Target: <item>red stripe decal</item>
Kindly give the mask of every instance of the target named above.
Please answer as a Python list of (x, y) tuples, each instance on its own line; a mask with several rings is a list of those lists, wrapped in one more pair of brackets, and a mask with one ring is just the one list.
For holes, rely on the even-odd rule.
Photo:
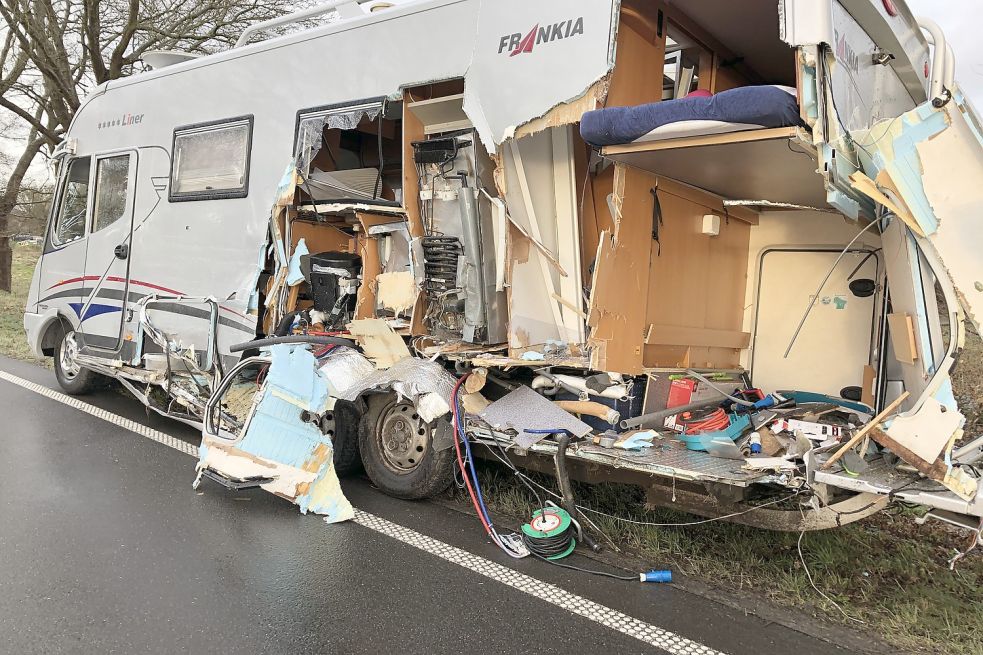
[[(137, 286), (141, 286), (169, 293), (175, 295), (184, 295), (184, 292), (179, 291), (155, 284), (147, 282), (131, 279), (129, 283)], [(47, 288), (45, 291), (72, 283), (99, 280), (101, 276), (82, 276), (61, 281)], [(127, 279), (115, 276), (106, 277), (106, 281), (125, 283)]]

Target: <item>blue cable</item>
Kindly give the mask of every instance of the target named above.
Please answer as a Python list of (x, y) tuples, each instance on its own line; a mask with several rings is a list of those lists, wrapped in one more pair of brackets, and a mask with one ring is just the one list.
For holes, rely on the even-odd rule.
[(475, 470), (469, 442), (466, 436), (462, 422), (460, 418), (458, 393), (458, 389), (452, 397), (455, 421), (460, 439), (464, 445), (467, 455), (469, 468), (470, 468), (477, 498), (485, 520), (491, 529), (493, 524), (484, 501), (477, 475)]

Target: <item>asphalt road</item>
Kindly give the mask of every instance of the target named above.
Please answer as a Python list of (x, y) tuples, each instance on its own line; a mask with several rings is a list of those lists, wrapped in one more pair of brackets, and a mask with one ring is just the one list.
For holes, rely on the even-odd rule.
[[(302, 516), (294, 505), (259, 490), (231, 493), (208, 483), (193, 491), (194, 458), (6, 379), (0, 381), (0, 653), (119, 653), (226, 652), (259, 653), (503, 653), (624, 653), (645, 652), (814, 655), (851, 652), (789, 627), (671, 586), (615, 581), (558, 569), (533, 560), (512, 561), (486, 542), (474, 518), (436, 503), (398, 501), (380, 494), (365, 479), (345, 479), (344, 490), (359, 511), (408, 528), (414, 546), (382, 533), (367, 520), (329, 526), (315, 516)], [(136, 400), (111, 390), (81, 400), (197, 445), (197, 433), (188, 427), (146, 413)], [(0, 357), (0, 371), (55, 389), (51, 372)], [(488, 575), (488, 568), (519, 571), (537, 580), (504, 584), (502, 574)], [(472, 554), (447, 556), (447, 544)], [(576, 557), (572, 561), (602, 569), (605, 565)], [(654, 635), (664, 650), (643, 642)]]

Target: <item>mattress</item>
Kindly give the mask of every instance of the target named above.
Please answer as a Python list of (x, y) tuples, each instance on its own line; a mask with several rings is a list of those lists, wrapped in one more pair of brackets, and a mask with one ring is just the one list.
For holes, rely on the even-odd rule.
[(709, 97), (691, 97), (636, 106), (607, 108), (585, 113), (581, 121), (581, 135), (587, 143), (596, 146), (624, 144), (757, 129), (797, 126), (802, 124), (793, 88), (777, 86), (738, 87)]

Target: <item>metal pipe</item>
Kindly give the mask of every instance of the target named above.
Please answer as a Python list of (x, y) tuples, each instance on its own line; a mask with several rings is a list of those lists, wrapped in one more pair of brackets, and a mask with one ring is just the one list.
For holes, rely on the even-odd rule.
[(328, 2), (282, 16), (250, 25), (243, 31), (233, 47), (238, 48), (246, 44), (251, 36), (271, 28), (294, 23), (310, 18), (320, 16), (335, 10), (344, 5), (354, 5), (358, 7), (359, 3), (354, 0), (330, 0)]
[(612, 425), (616, 425), (620, 418), (620, 413), (616, 410), (604, 404), (592, 401), (564, 401), (553, 401), (556, 406), (572, 414), (576, 414), (592, 416), (603, 420)]
[[(697, 401), (688, 404), (654, 412), (627, 419), (620, 421), (620, 427), (623, 429), (630, 429), (653, 423), (670, 416), (683, 412), (699, 409), (721, 403), (722, 393), (719, 397)], [(720, 392), (713, 388), (714, 393), (720, 393)]]
[(273, 337), (254, 340), (233, 345), (229, 349), (231, 353), (240, 352), (250, 349), (283, 344), (300, 344), (335, 345), (343, 346), (354, 348), (358, 347), (355, 341), (338, 337), (309, 335), (291, 335), (293, 336)]
[[(943, 106), (950, 99), (945, 87), (946, 75), (946, 69), (948, 45), (944, 33), (939, 25), (934, 20), (924, 17), (920, 17), (916, 19), (920, 28), (930, 34), (935, 48), (935, 53), (933, 57), (930, 85), (930, 94), (933, 105), (937, 107)], [(954, 56), (951, 62), (954, 68)]]

